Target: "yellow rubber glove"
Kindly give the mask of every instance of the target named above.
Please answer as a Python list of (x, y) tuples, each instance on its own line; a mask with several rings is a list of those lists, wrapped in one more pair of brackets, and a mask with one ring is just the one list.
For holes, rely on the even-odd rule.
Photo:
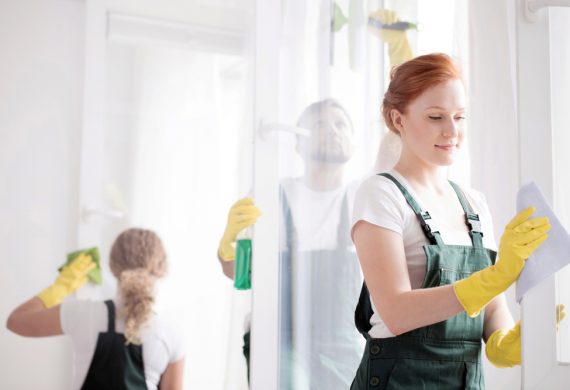
[(516, 215), (506, 227), (500, 242), (497, 263), (473, 274), (468, 277), (453, 284), (454, 291), (459, 301), (469, 316), (474, 317), (496, 296), (503, 292), (517, 279), (525, 264), (526, 259), (547, 239), (547, 233), (551, 228), (547, 217), (528, 219), (535, 212), (535, 207), (529, 207)]
[(556, 329), (558, 332), (560, 322), (564, 319), (566, 315), (565, 312), (565, 305), (563, 304), (557, 304), (556, 309)]
[(493, 365), (499, 368), (506, 368), (521, 364), (521, 354), (520, 331), (520, 321), (518, 321), (514, 327), (510, 329), (500, 329), (491, 334), (486, 343), (485, 351), (488, 359)]
[(87, 274), (96, 267), (96, 265), (89, 255), (80, 255), (71, 263), (63, 268), (55, 282), (37, 295), (47, 308), (55, 306), (61, 303), (63, 299), (77, 290), (87, 282)]
[[(491, 334), (491, 335), (487, 341), (485, 350), (488, 360), (494, 365), (499, 368), (506, 368), (521, 364), (520, 320), (518, 321), (514, 328), (508, 329), (500, 329)], [(559, 329), (559, 324), (565, 317), (564, 304), (558, 304), (556, 308), (556, 328)]]
[[(406, 31), (385, 29), (386, 28), (377, 28), (369, 25), (368, 29), (388, 45), (388, 52), (390, 60), (390, 66), (393, 67), (413, 58), (413, 53), (409, 44)], [(381, 9), (369, 14), (369, 18), (377, 19), (384, 25), (388, 25), (393, 24), (399, 21), (399, 15), (394, 11), (386, 9)]]
[(221, 259), (225, 261), (233, 261), (235, 258), (235, 244), (238, 233), (244, 229), (254, 224), (262, 213), (254, 204), (254, 200), (251, 198), (243, 198), (236, 202), (230, 209), (226, 227), (218, 248), (218, 254)]

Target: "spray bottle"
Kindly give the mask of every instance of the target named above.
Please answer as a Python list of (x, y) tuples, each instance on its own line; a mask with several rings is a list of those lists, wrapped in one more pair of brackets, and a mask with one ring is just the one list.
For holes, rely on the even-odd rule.
[(246, 290), (251, 288), (251, 272), (252, 236), (252, 226), (250, 226), (243, 230), (237, 235), (236, 244), (236, 250), (234, 274), (234, 287), (239, 290)]

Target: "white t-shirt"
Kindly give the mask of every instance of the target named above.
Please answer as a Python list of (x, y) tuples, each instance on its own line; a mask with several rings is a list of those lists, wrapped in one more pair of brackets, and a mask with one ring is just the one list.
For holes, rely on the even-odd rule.
[[(348, 216), (348, 224), (351, 220), (351, 207), (353, 203), (356, 186), (354, 182), (330, 191), (318, 191), (311, 189), (303, 183), (301, 178), (288, 178), (283, 180), (281, 184), (291, 211), (294, 228), (297, 230), (297, 251), (304, 251), (334, 249), (338, 247), (339, 224), (345, 195), (347, 196)], [(286, 231), (285, 224), (286, 216), (282, 215), (280, 233), (281, 250), (286, 247)]]
[[(342, 207), (346, 194), (348, 213), (348, 223), (350, 224), (352, 212), (351, 211), (357, 186), (357, 182), (351, 182), (336, 189), (328, 191), (319, 191), (309, 188), (303, 181), (302, 177), (284, 178), (280, 183), (290, 210), (293, 227), (297, 234), (297, 252), (305, 251), (337, 249), (339, 234), (346, 234), (348, 239), (349, 231), (339, 233), (339, 224), (343, 212)], [(281, 204), (280, 230), (280, 250), (287, 250), (287, 235), (286, 220), (287, 216), (283, 214), (283, 208)], [(250, 330), (251, 325), (250, 320), (252, 315), (248, 314), (244, 322), (244, 328), (246, 332)], [(303, 279), (303, 275), (296, 274), (291, 277), (296, 280)], [(295, 291), (295, 296), (302, 295), (303, 292)], [(352, 244), (348, 250), (355, 251)], [(296, 318), (304, 318), (297, 314)]]
[[(351, 233), (356, 223), (361, 220), (390, 230), (402, 235), (408, 270), (412, 289), (420, 288), (426, 272), (426, 256), (422, 247), (429, 244), (417, 217), (401, 192), (391, 180), (382, 176), (374, 175), (363, 181), (356, 192), (353, 213)], [(474, 212), (479, 215), (483, 232), (483, 244), (485, 248), (495, 250), (496, 246), (493, 229), (492, 220), (484, 195), (476, 190), (461, 188)], [(473, 245), (467, 230), (461, 230), (456, 231), (441, 228), (440, 233), (445, 244), (452, 245)], [(372, 338), (385, 338), (394, 336), (386, 326), (372, 302), (374, 314), (370, 320), (372, 327), (369, 333)], [(396, 178), (408, 191), (424, 211), (421, 200), (415, 193), (404, 177), (397, 172), (393, 170), (389, 173)], [(433, 221), (437, 225), (437, 219)]]
[[(71, 336), (73, 345), (74, 363), (72, 389), (80, 389), (84, 382), (94, 354), (99, 333), (108, 331), (108, 317), (107, 308), (103, 301), (79, 300), (65, 300), (61, 306), (60, 317), (63, 333)], [(146, 383), (149, 390), (155, 390), (168, 364), (178, 361), (185, 356), (183, 337), (154, 314), (147, 323), (141, 327), (141, 336), (143, 348), (143, 358)], [(115, 332), (124, 333), (124, 321), (119, 315), (119, 306), (115, 298), (116, 315)]]

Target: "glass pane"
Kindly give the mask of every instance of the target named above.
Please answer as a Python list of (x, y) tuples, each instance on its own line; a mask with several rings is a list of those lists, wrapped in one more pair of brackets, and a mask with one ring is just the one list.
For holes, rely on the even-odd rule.
[[(348, 24), (341, 24), (337, 32), (330, 33), (331, 3), (291, 1), (284, 8), (283, 28), (282, 85), (295, 87), (280, 89), (280, 121), (293, 131), (281, 134), (279, 141), (279, 169), (282, 210), (280, 232), (280, 389), (345, 389), (349, 387), (360, 361), (364, 342), (354, 326), (354, 310), (362, 282), (360, 267), (349, 235), (351, 206), (357, 181), (373, 165), (380, 134), (376, 104), (380, 89), (379, 72), (373, 83), (366, 75), (366, 70), (373, 66), (379, 69), (381, 44), (371, 45), (364, 29), (355, 33), (362, 42), (350, 42)], [(344, 15), (348, 15), (348, 2), (336, 2)]]
[[(570, 134), (567, 129), (570, 122), (570, 113), (567, 108), (570, 100), (570, 45), (566, 38), (570, 32), (570, 9), (557, 7), (556, 12), (550, 12), (551, 43), (552, 110), (554, 161), (554, 204), (555, 212), (568, 232), (570, 228), (570, 200), (568, 196), (570, 192), (570, 177), (567, 173), (567, 168), (570, 164), (570, 159), (567, 154), (570, 146)], [(570, 322), (567, 318), (561, 322), (557, 332), (558, 360), (565, 363), (570, 363)], [(566, 311), (570, 310), (570, 266), (557, 273), (557, 305), (564, 304)]]
[[(417, 24), (417, 28), (412, 28), (406, 32), (414, 55), (420, 55), (437, 52), (445, 53), (453, 57), (460, 65), (464, 74), (465, 81), (469, 82), (468, 53), (468, 29), (469, 23), (467, 15), (467, 0), (432, 0), (428, 2), (415, 0), (384, 0), (385, 8), (396, 12), (400, 20)], [(465, 142), (462, 153), (458, 157), (457, 162), (450, 167), (449, 178), (466, 186), (470, 186), (470, 170), (469, 135)], [(384, 84), (388, 85), (390, 73), (390, 66), (388, 45), (384, 45), (385, 56), (388, 60), (384, 62)]]
[[(154, 229), (164, 241), (169, 259), (169, 274), (159, 282), (155, 311), (170, 320), (186, 338), (185, 389), (223, 389), (227, 379), (220, 372), (225, 372), (235, 389), (247, 387), (246, 365), (241, 352), (244, 317), (249, 308), (236, 309), (232, 304), (250, 305), (248, 294), (245, 299), (232, 294), (232, 283), (222, 275), (215, 252), (227, 217), (227, 208), (220, 205), (231, 205), (251, 179), (252, 100), (251, 79), (251, 61), (244, 50), (246, 34), (236, 41), (234, 35), (225, 41), (222, 34), (204, 35), (189, 41), (185, 30), (193, 27), (137, 19), (136, 28), (111, 28), (112, 34), (107, 46), (105, 156), (92, 156), (101, 160), (105, 177), (103, 192), (108, 208), (118, 210), (126, 214), (123, 220), (110, 220), (103, 228), (103, 253), (108, 253), (111, 242), (122, 229), (132, 226)], [(106, 295), (112, 295), (114, 283), (108, 283)], [(113, 280), (106, 268), (106, 280)], [(236, 334), (228, 332), (230, 322)]]
[[(390, 68), (388, 42), (389, 38), (367, 27), (369, 14), (375, 13), (383, 3), (398, 13), (401, 20), (433, 26), (445, 24), (446, 32), (454, 31), (459, 8), (451, 1), (441, 1), (429, 10), (420, 8), (417, 1), (367, 2), (365, 9), (357, 9), (360, 2), (344, 1), (326, 2), (310, 2), (292, 0), (284, 3), (281, 49), (280, 121), (291, 130), (279, 135), (279, 170), (282, 212), (280, 231), (280, 389), (349, 389), (361, 359), (364, 340), (355, 329), (354, 312), (362, 284), (360, 267), (350, 235), (351, 210), (355, 191), (360, 181), (391, 159), (378, 153), (381, 137), (386, 131), (381, 121), (379, 109)], [(423, 54), (429, 51), (443, 51), (456, 56), (454, 34), (442, 43), (437, 34), (426, 28), (427, 36), (420, 40), (422, 31), (408, 30), (407, 36), (414, 54), (421, 46)], [(446, 11), (447, 19), (436, 17), (434, 9)]]

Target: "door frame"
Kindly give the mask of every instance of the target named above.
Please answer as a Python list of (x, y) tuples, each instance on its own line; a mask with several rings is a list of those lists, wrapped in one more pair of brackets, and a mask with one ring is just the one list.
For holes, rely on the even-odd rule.
[[(518, 117), (520, 168), (520, 184), (535, 181), (549, 203), (556, 209), (556, 200), (554, 194), (554, 164), (553, 125), (552, 76), (551, 55), (553, 38), (551, 34), (551, 6), (570, 6), (570, 1), (544, 0), (519, 0), (516, 8), (517, 28), (518, 103)], [(525, 295), (521, 303), (521, 329), (522, 383), (523, 389), (565, 389), (570, 378), (570, 368), (558, 361), (557, 350), (557, 339), (555, 321), (557, 278), (553, 275), (531, 290)], [(560, 381), (561, 376), (567, 380)]]

